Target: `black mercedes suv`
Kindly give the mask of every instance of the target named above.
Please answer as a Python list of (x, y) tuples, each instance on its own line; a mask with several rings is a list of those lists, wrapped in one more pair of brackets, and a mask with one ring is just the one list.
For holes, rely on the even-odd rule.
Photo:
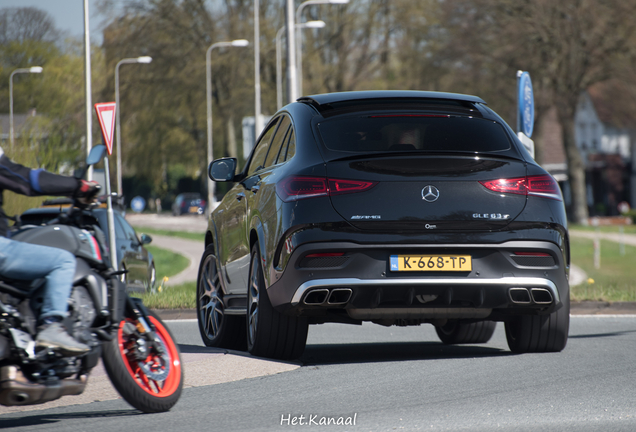
[(208, 167), (212, 180), (235, 183), (210, 217), (197, 283), (198, 324), (205, 345), (247, 349), (254, 355), (282, 359), (298, 358), (305, 347), (308, 325), (330, 322), (359, 324), (364, 321), (397, 326), (432, 324), (444, 344), (485, 343), (491, 338), (497, 322), (504, 322), (509, 348), (515, 352), (556, 352), (566, 347), (569, 324), (569, 247), (566, 217), (561, 191), (556, 181), (534, 161), (508, 125), (478, 97), (447, 93), (406, 91), (364, 91), (306, 96), (280, 110), (262, 132), (245, 166), (239, 172), (235, 158), (218, 159)]

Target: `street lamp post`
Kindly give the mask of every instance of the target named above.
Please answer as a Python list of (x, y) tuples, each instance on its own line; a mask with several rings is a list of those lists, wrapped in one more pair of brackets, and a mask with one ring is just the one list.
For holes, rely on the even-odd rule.
[(260, 70), (260, 7), (259, 0), (254, 0), (254, 74), (255, 72), (254, 81), (255, 103), (254, 133), (255, 133), (254, 139), (256, 140), (263, 128), (263, 121), (261, 113), (261, 93)]
[(41, 73), (43, 70), (43, 68), (39, 66), (35, 66), (28, 68), (22, 68), (14, 70), (10, 75), (10, 136), (10, 145), (13, 149), (14, 141), (14, 134), (13, 111), (13, 86), (12, 82), (13, 80), (13, 76), (18, 73)]
[[(93, 110), (92, 103), (91, 76), (91, 54), (90, 41), (89, 18), (89, 0), (83, 0), (84, 32), (84, 67), (85, 101), (85, 106), (86, 134), (85, 138), (86, 150), (86, 158), (89, 155), (92, 148), (92, 114)], [(86, 175), (86, 180), (93, 180), (93, 167), (89, 165)], [(113, 226), (112, 231), (114, 238), (114, 228)]]
[(277, 109), (281, 108), (283, 104), (282, 79), (282, 65), (281, 42), (282, 34), (286, 27), (284, 26), (277, 31), (276, 38), (276, 78), (277, 100)]
[[(211, 94), (212, 90), (211, 75), (211, 52), (214, 48), (225, 47), (244, 47), (249, 45), (249, 41), (245, 39), (238, 39), (228, 42), (218, 42), (211, 45), (206, 52), (206, 91), (207, 113), (207, 150), (208, 168), (213, 159), (212, 108), (212, 99)], [(215, 201), (214, 193), (215, 183), (206, 175), (208, 179), (208, 212), (210, 212)]]
[(120, 60), (116, 65), (115, 72), (115, 83), (116, 105), (116, 141), (117, 159), (116, 163), (117, 175), (117, 191), (118, 197), (122, 197), (123, 193), (122, 184), (122, 174), (121, 141), (120, 111), (119, 88), (119, 67), (123, 64), (128, 64), (139, 63), (146, 64), (151, 63), (153, 57), (145, 56), (134, 58), (128, 58)]
[[(277, 31), (276, 38), (276, 66), (277, 98), (277, 108), (280, 109), (283, 103), (282, 80), (282, 51), (281, 44), (282, 34), (286, 27), (284, 26)], [(299, 24), (295, 24), (295, 28), (324, 28), (326, 24), (321, 20), (317, 20)]]
[(285, 0), (285, 7), (286, 39), (287, 67), (287, 76), (286, 80), (287, 98), (288, 103), (296, 102), (297, 96), (296, 52), (295, 43), (296, 38), (294, 34), (295, 27), (294, 22), (294, 12), (295, 0)]
[[(302, 97), (303, 93), (302, 68), (302, 41), (301, 28), (296, 27), (296, 61), (297, 79), (298, 97)], [(296, 23), (300, 25), (301, 21), (302, 11), (306, 6), (322, 4), (345, 4), (349, 3), (349, 0), (309, 0), (300, 4), (296, 10)]]

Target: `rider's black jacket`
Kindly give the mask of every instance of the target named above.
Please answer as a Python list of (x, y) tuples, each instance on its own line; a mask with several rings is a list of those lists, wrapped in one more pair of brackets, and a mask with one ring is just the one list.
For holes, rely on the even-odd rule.
[(6, 236), (8, 229), (8, 223), (4, 212), (2, 208), (3, 200), (3, 193), (5, 189), (24, 195), (31, 196), (45, 195), (68, 196), (72, 196), (80, 186), (80, 182), (74, 178), (51, 173), (42, 169), (31, 169), (10, 160), (4, 153), (3, 149), (0, 146), (0, 236)]

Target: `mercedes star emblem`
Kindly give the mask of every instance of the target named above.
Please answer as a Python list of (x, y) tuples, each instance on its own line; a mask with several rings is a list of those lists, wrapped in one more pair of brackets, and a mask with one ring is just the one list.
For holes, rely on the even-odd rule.
[(422, 197), (425, 201), (429, 202), (433, 202), (437, 200), (438, 199), (440, 194), (438, 189), (436, 187), (431, 185), (426, 185), (422, 190)]

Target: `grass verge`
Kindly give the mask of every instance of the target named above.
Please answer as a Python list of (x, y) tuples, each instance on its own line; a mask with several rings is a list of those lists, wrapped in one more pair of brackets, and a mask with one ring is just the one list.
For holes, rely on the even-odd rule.
[(191, 282), (175, 286), (163, 286), (162, 282), (165, 277), (169, 278), (179, 273), (188, 267), (189, 263), (187, 258), (179, 254), (154, 246), (147, 246), (147, 248), (153, 255), (157, 272), (157, 285), (154, 292), (144, 293), (132, 293), (136, 297), (140, 297), (146, 306), (152, 309), (184, 309), (195, 308), (196, 282)]
[(187, 268), (189, 264), (189, 260), (184, 256), (166, 249), (160, 248), (155, 246), (147, 245), (146, 248), (153, 256), (155, 263), (157, 284), (160, 284), (164, 277), (171, 277), (181, 272)]
[[(598, 231), (602, 233), (620, 233), (619, 226), (602, 226), (596, 227), (588, 225), (570, 224), (567, 227), (571, 230), (579, 230), (583, 231), (594, 232)], [(626, 234), (636, 234), (636, 225), (623, 225), (623, 232)]]
[(636, 259), (636, 247), (625, 245), (625, 255), (621, 255), (618, 243), (605, 240), (601, 240), (601, 265), (599, 270), (594, 267), (594, 252), (593, 239), (571, 238), (571, 262), (583, 269), (588, 275), (588, 281), (571, 288), (571, 299), (577, 301), (589, 300), (593, 301), (626, 302), (636, 301), (636, 281), (634, 267)]
[(148, 308), (155, 309), (194, 309), (196, 306), (196, 283), (194, 281), (175, 286), (162, 287), (161, 292), (140, 294), (135, 294), (135, 296), (140, 297)]

